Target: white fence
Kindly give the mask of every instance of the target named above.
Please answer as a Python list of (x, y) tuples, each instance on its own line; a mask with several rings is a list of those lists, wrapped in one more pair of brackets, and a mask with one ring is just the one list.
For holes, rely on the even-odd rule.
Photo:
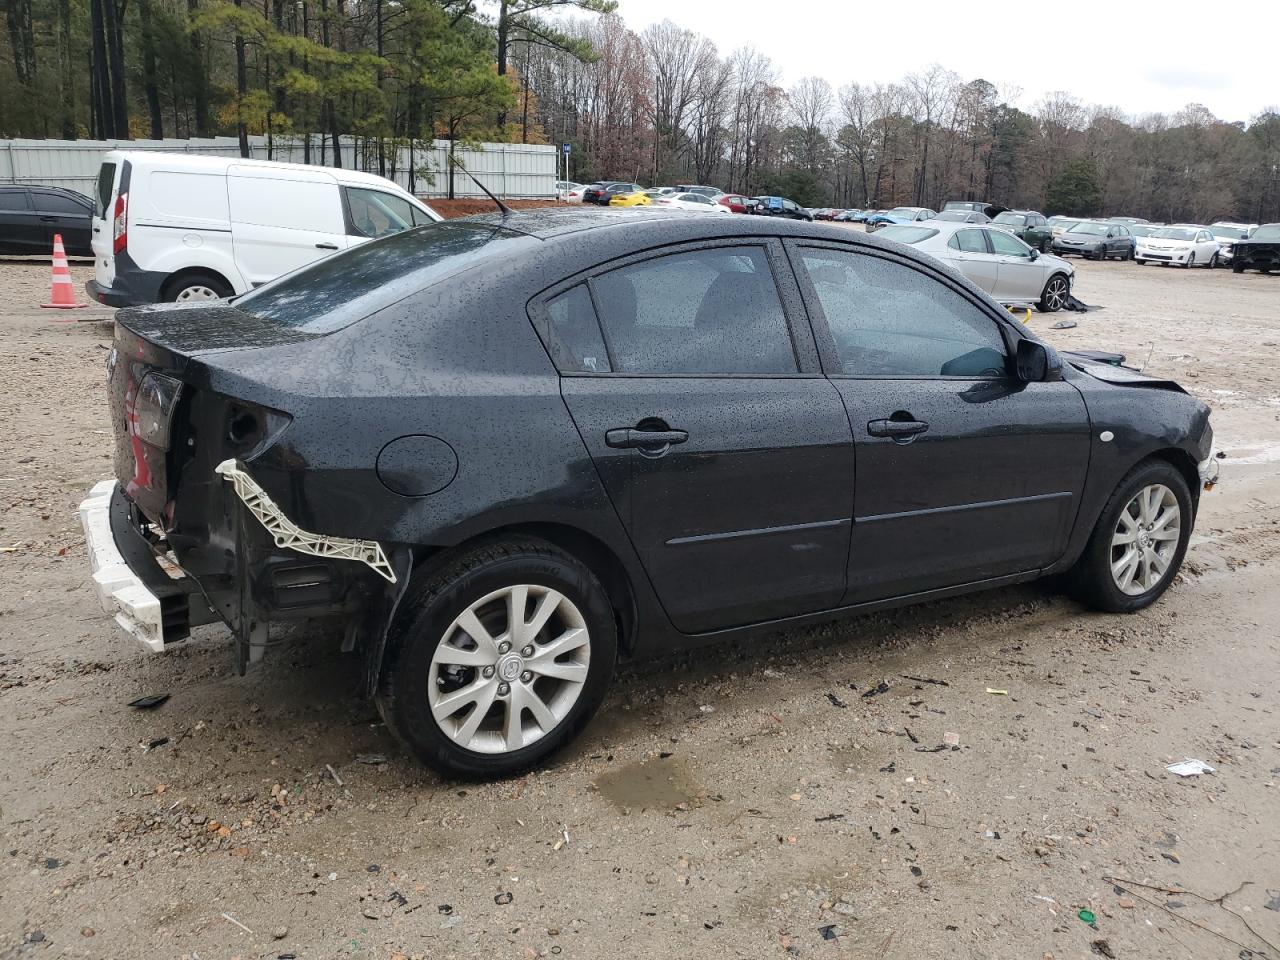
[[(0, 139), (0, 183), (34, 184), (64, 187), (91, 196), (103, 152), (113, 149), (161, 151), (239, 157), (238, 139), (231, 137), (216, 138), (115, 141)], [(502, 197), (555, 199), (558, 159), (556, 146), (486, 143), (473, 150), (458, 147), (455, 154), (462, 166), (494, 193)], [(448, 196), (448, 140), (417, 141), (412, 151), (406, 144), (387, 151), (388, 177), (422, 198)], [(375, 142), (364, 138), (341, 137), (342, 166), (378, 173)], [(270, 158), (278, 161), (303, 163), (304, 146), (300, 138), (274, 137)], [(465, 172), (455, 169), (454, 190), (455, 197), (484, 197), (483, 193)], [(268, 159), (267, 138), (250, 136), (250, 154), (253, 159)], [(318, 136), (311, 139), (311, 163), (319, 164), (321, 155)], [(331, 150), (324, 155), (327, 166), (334, 163)]]

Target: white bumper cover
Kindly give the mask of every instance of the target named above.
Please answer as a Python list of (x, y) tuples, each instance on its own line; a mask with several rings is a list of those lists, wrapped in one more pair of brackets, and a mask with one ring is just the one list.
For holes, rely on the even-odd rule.
[(86, 539), (94, 589), (104, 612), (113, 617), (118, 627), (152, 652), (162, 652), (164, 648), (161, 602), (130, 568), (116, 545), (110, 522), (110, 503), (118, 481), (111, 479), (97, 483), (79, 507), (79, 515)]

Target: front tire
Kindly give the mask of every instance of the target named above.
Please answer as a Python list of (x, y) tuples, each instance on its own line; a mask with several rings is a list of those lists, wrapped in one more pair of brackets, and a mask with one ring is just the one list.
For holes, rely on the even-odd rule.
[(1047, 282), (1038, 305), (1040, 312), (1056, 312), (1062, 309), (1069, 295), (1069, 283), (1063, 275), (1059, 273), (1051, 276)]
[(1212, 270), (1217, 268), (1219, 265), (1219, 254), (1215, 252), (1211, 257), (1207, 265), (1208, 268)]
[(1195, 266), (1196, 258), (1193, 252), (1184, 263), (1183, 266), (1184, 269), (1190, 269)]
[(598, 579), (577, 559), (538, 539), (519, 538), (478, 546), (412, 584), (391, 626), (385, 667), (376, 702), (383, 717), (419, 760), (446, 775), (481, 778), (510, 777), (538, 764), (576, 736), (596, 712), (609, 686), (617, 655), (617, 632), (612, 606)]
[(1179, 569), (1185, 555), (1194, 520), (1194, 508), (1188, 483), (1174, 466), (1163, 460), (1146, 460), (1135, 467), (1122, 480), (1104, 508), (1075, 570), (1079, 598), (1096, 609), (1108, 612), (1134, 612), (1153, 604), (1167, 589)]

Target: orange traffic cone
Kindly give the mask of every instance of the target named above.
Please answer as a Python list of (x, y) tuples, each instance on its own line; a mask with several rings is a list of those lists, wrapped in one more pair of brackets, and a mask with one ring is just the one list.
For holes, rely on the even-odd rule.
[(71, 309), (87, 307), (87, 303), (77, 303), (75, 299), (74, 288), (62, 239), (60, 234), (54, 234), (51, 286), (51, 302), (40, 305), (44, 308)]

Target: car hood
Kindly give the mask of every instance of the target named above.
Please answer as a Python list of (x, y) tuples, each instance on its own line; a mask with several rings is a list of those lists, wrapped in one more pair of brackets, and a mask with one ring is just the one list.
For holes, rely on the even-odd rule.
[(1068, 231), (1059, 235), (1057, 239), (1063, 243), (1072, 244), (1091, 244), (1104, 241), (1106, 237), (1080, 233), (1072, 233)]
[(1072, 366), (1086, 374), (1104, 382), (1117, 385), (1163, 389), (1183, 393), (1188, 392), (1174, 380), (1151, 376), (1131, 367), (1103, 363), (1082, 354), (1068, 351), (1062, 354)]
[(1035, 262), (1042, 265), (1049, 266), (1055, 269), (1059, 269), (1070, 275), (1074, 274), (1075, 268), (1068, 260), (1048, 254), (1040, 254)]

